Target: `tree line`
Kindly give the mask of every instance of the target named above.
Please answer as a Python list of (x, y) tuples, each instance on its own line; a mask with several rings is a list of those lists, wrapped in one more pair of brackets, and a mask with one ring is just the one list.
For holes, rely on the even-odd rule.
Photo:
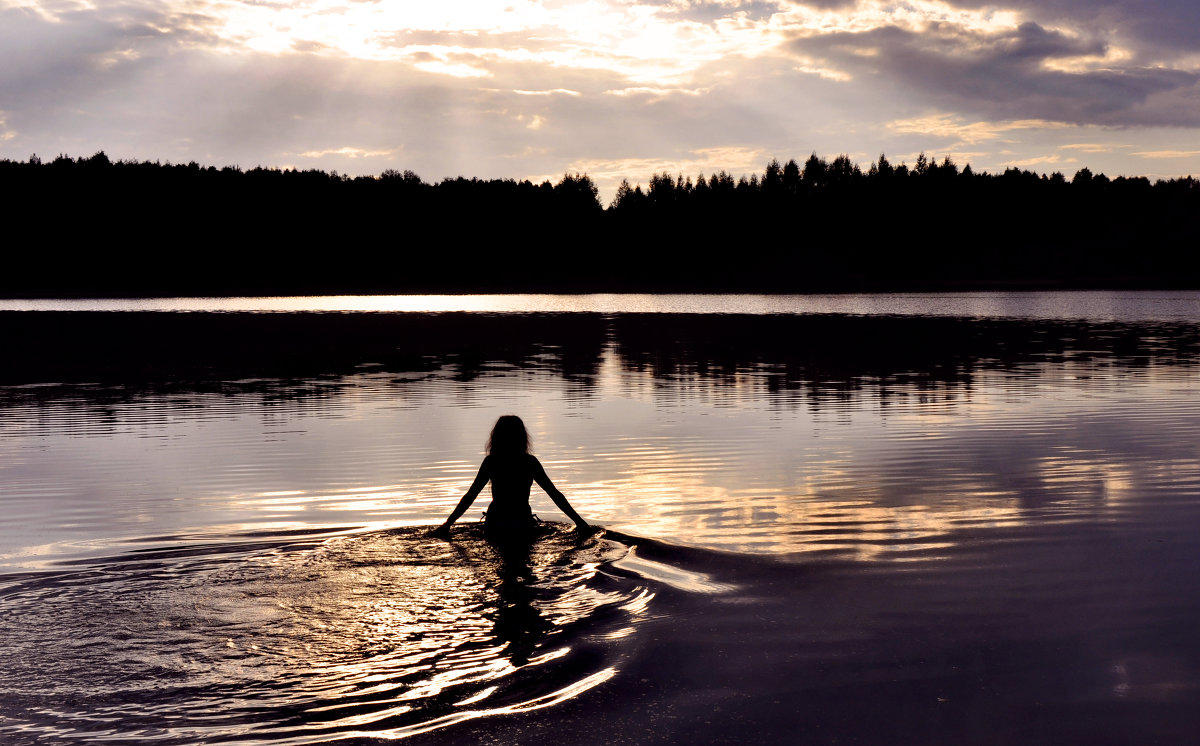
[(558, 182), (457, 177), (429, 183), (410, 170), (351, 177), (333, 171), (226, 167), (111, 160), (102, 151), (86, 158), (0, 160), (0, 178), (9, 219), (0, 292), (10, 295), (350, 292), (541, 291), (752, 291), (787, 292), (1029, 286), (1102, 287), (1195, 287), (1200, 285), (1200, 182), (1190, 177), (1151, 182), (1143, 177), (1108, 177), (1081, 167), (1071, 178), (1011, 168), (995, 175), (920, 154), (911, 167), (880, 156), (864, 170), (847, 156), (770, 162), (760, 175), (654, 173), (645, 186), (624, 181), (606, 207), (588, 174), (565, 174)]

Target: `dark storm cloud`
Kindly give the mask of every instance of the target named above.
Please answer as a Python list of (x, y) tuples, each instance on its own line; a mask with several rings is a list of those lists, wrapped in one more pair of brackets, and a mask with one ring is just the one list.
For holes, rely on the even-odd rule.
[[(1079, 28), (1088, 28), (1115, 35), (1128, 37), (1131, 42), (1136, 41), (1135, 49), (1141, 55), (1149, 57), (1160, 54), (1200, 51), (1200, 3), (1193, 0), (1008, 0), (1002, 6), (1018, 10), (1040, 23), (1066, 23)], [(955, 7), (977, 9), (997, 6), (986, 0), (948, 0)]]
[(1187, 101), (1200, 79), (1195, 73), (1160, 67), (1129, 65), (1066, 72), (1055, 65), (1083, 58), (1103, 58), (1111, 48), (1108, 40), (1090, 35), (1069, 35), (1028, 21), (1015, 29), (988, 33), (966, 29), (948, 23), (934, 24), (920, 33), (891, 26), (861, 33), (840, 33), (794, 40), (790, 46), (799, 55), (823, 59), (851, 72), (899, 88), (899, 95), (955, 111), (966, 111), (992, 119), (1040, 119), (1073, 124), (1191, 126), (1200, 125), (1195, 106)]

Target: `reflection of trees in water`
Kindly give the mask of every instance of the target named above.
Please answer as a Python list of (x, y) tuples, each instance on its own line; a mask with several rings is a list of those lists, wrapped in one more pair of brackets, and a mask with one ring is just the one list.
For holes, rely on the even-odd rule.
[(1200, 329), (1189, 325), (1162, 325), (896, 316), (807, 315), (803, 316), (753, 316), (623, 315), (612, 319), (615, 349), (627, 369), (650, 374), (665, 389), (682, 379), (703, 380), (709, 389), (743, 386), (747, 379), (759, 381), (773, 401), (804, 400), (815, 406), (823, 402), (855, 400), (866, 393), (884, 403), (901, 395), (947, 400), (970, 392), (978, 373), (984, 370), (1016, 372), (1029, 365), (1077, 363), (1137, 370), (1156, 364), (1193, 364), (1200, 349)]
[(568, 379), (595, 374), (604, 344), (604, 317), (592, 314), (523, 314), (501, 315), (461, 313), (431, 314), (380, 313), (212, 314), (170, 313), (0, 312), (0, 340), (9, 354), (0, 382), (15, 383), (90, 381), (177, 383), (193, 388), (258, 377), (298, 379), (372, 371), (401, 372), (433, 372), (454, 364), (459, 380), (472, 380), (501, 366), (550, 370)]
[(7, 384), (58, 383), (63, 387), (5, 389), (3, 403), (75, 397), (101, 409), (153, 395), (215, 394), (328, 413), (330, 401), (348, 397), (366, 387), (386, 387), (390, 396), (418, 403), (441, 394), (429, 381), (452, 380), (469, 393), (473, 385), (508, 375), (519, 389), (527, 375), (547, 376), (567, 384), (572, 399), (586, 399), (596, 392), (606, 354), (611, 353), (621, 370), (649, 377), (657, 396), (692, 401), (758, 392), (777, 402), (807, 402), (812, 406), (871, 397), (885, 403), (907, 395), (942, 401), (969, 393), (980, 370), (1020, 372), (1024, 365), (1077, 363), (1094, 368), (1112, 367), (1130, 375), (1157, 365), (1192, 365), (1200, 351), (1200, 331), (1193, 325), (1108, 323), (903, 316), (618, 314), (350, 314), (330, 313), (280, 314), (60, 313), (0, 313), (0, 340), (8, 355), (0, 380)]

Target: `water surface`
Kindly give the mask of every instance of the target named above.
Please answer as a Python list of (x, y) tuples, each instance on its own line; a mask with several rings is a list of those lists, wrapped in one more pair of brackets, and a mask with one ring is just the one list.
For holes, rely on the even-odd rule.
[(65, 299), (0, 299), (0, 311), (42, 311), (267, 312), (272, 313), (327, 312), (439, 313), (454, 312), (497, 313), (552, 313), (833, 314), (945, 316), (1106, 321), (1193, 321), (1200, 315), (1200, 291), (1082, 291), (1052, 292), (861, 293), (788, 295), (784, 294), (553, 294), (245, 297)]
[[(837, 297), (860, 310), (777, 311), (794, 299), (750, 299), (767, 313), (694, 297), (644, 311), (279, 313), (150, 311), (134, 302), (115, 314), (66, 309), (0, 314), (11, 359), (0, 392), (0, 735), (16, 743), (117, 737), (136, 741), (301, 743), (363, 738), (558, 740), (588, 742), (605, 722), (612, 740), (646, 743), (737, 742), (750, 727), (764, 738), (787, 739), (801, 728), (816, 742), (1182, 741), (1198, 723), (1200, 564), (1193, 538), (1200, 523), (1200, 335), (1187, 294), (1066, 294), (972, 294), (969, 313), (938, 295), (924, 314), (895, 310), (895, 298)], [(581, 513), (608, 531), (583, 538), (554, 523), (528, 553), (508, 557), (483, 541), (471, 510), (450, 544), (427, 537), (473, 478), (490, 423), (510, 411), (525, 418), (547, 471)], [(534, 508), (545, 520), (563, 520), (541, 495)]]

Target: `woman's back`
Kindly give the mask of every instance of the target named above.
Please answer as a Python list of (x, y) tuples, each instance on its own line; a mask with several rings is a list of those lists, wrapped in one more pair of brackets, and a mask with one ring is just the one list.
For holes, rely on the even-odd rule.
[(526, 453), (516, 453), (504, 454), (494, 453), (485, 457), (484, 466), (490, 479), (492, 496), (492, 503), (489, 509), (489, 515), (512, 517), (524, 517), (530, 513), (529, 500), (531, 487), (540, 466), (535, 457)]

